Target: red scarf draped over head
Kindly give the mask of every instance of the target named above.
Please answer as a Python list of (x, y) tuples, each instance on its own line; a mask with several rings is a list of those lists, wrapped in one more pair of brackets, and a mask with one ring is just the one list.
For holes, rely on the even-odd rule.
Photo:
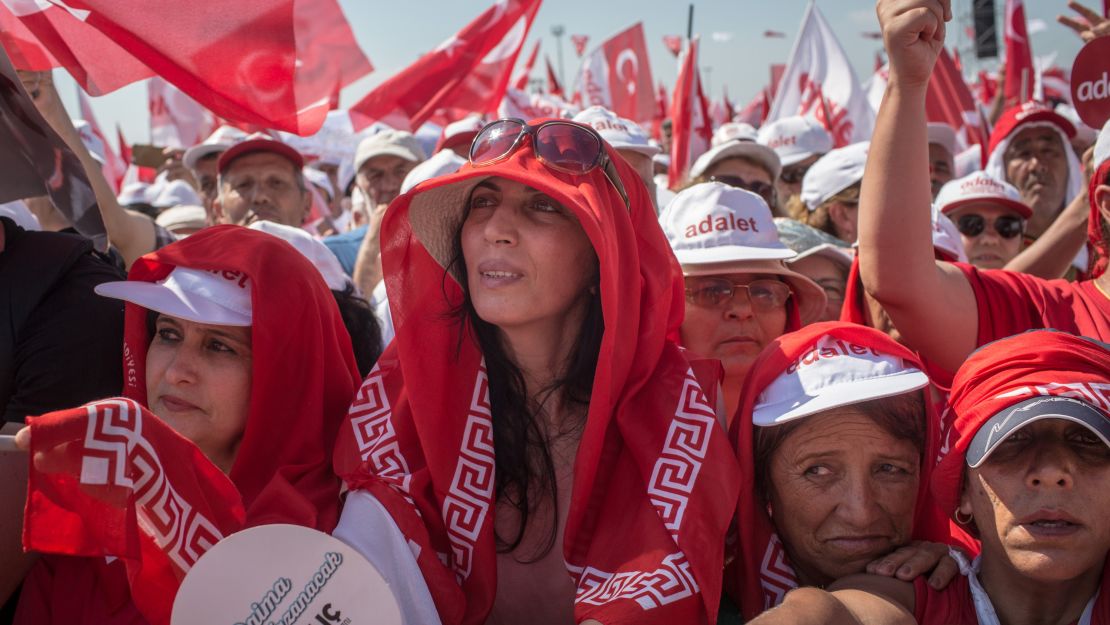
[(1097, 278), (1106, 271), (1110, 262), (1110, 242), (1105, 238), (1103, 224), (1105, 219), (1102, 215), (1096, 200), (1096, 189), (1103, 184), (1109, 184), (1108, 179), (1110, 175), (1110, 159), (1106, 159), (1098, 168), (1089, 182), (1089, 193), (1088, 198), (1090, 209), (1088, 225), (1088, 247), (1090, 258), (1090, 269), (1088, 274), (1091, 279)]
[(935, 469), (931, 485), (937, 504), (949, 515), (954, 514), (962, 491), (968, 446), (980, 428), (994, 415), (1012, 405), (1038, 395), (1075, 397), (1110, 413), (1110, 351), (1105, 343), (1053, 330), (1033, 330), (985, 345), (967, 359), (955, 376), (950, 401), (955, 417), (945, 435), (948, 452)]
[(468, 325), (451, 314), (465, 297), (455, 275), (445, 272), (472, 188), (493, 175), (528, 184), (573, 211), (598, 255), (604, 328), (588, 412), (574, 464), (572, 496), (561, 548), (576, 585), (575, 619), (596, 618), (606, 623), (715, 623), (721, 585), (724, 534), (732, 516), (738, 482), (727, 438), (683, 354), (666, 336), (680, 325), (684, 310), (682, 275), (660, 228), (645, 189), (632, 168), (606, 144), (606, 149), (631, 199), (628, 208), (600, 167), (578, 177), (550, 169), (534, 157), (529, 137), (506, 159), (487, 167), (463, 166), (458, 173), (430, 180), (394, 201), (383, 221), (381, 240), (383, 269), (397, 336), (359, 391), (336, 450), (336, 470), (352, 488), (366, 489), (383, 504), (418, 554), (417, 560), (444, 625), (483, 623), (495, 600), (497, 571), (493, 521), (496, 502), (491, 412), (483, 357)]
[[(148, 309), (126, 303), (124, 342), (124, 399), (113, 399), (30, 419), (33, 452), (39, 460), (32, 467), (24, 529), (24, 547), (49, 553), (116, 556), (126, 563), (131, 596), (145, 618), (154, 623), (167, 623), (178, 584), (191, 565), (221, 537), (247, 526), (285, 522), (330, 531), (338, 519), (340, 482), (329, 466), (336, 436), (360, 380), (349, 337), (330, 291), (313, 265), (286, 242), (268, 234), (236, 226), (216, 226), (136, 260), (128, 276), (131, 281), (155, 282), (164, 278), (177, 266), (247, 275), (252, 287), (252, 367), (249, 415), (230, 474), (226, 477), (193, 445), (146, 409), (145, 359), (150, 339), (147, 324)], [(102, 583), (93, 575), (81, 578), (92, 584)]]
[[(798, 586), (796, 575), (768, 514), (766, 503), (758, 492), (754, 462), (754, 438), (753, 411), (762, 392), (826, 335), (900, 358), (908, 365), (924, 371), (923, 366), (915, 354), (880, 331), (861, 325), (837, 321), (811, 324), (798, 331), (782, 335), (766, 346), (752, 365), (741, 395), (741, 405), (732, 422), (730, 436), (735, 443), (740, 464), (742, 487), (737, 509), (738, 551), (734, 564), (737, 568), (729, 574), (729, 589), (739, 605), (742, 616), (747, 621), (781, 602), (786, 592)], [(928, 487), (931, 469), (941, 452), (939, 419), (927, 394), (924, 403), (926, 410), (926, 433), (921, 465), (918, 497), (916, 502), (913, 539), (969, 545), (972, 541), (950, 523), (932, 502)], [(915, 392), (928, 392), (927, 387)]]

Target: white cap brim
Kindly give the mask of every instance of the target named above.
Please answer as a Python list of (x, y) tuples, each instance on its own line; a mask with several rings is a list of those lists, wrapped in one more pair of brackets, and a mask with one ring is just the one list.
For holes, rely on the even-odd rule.
[(787, 247), (777, 248), (753, 247), (722, 245), (700, 249), (687, 249), (675, 250), (675, 255), (681, 265), (719, 265), (738, 261), (759, 260), (783, 260), (793, 258), (796, 254)]
[(890, 375), (841, 383), (815, 396), (807, 396), (773, 404), (765, 404), (754, 408), (752, 419), (754, 425), (763, 427), (779, 425), (789, 421), (839, 407), (897, 395), (921, 389), (929, 384), (929, 377), (919, 370), (913, 369)]
[(199, 161), (207, 156), (222, 153), (231, 147), (231, 144), (199, 144), (186, 150), (182, 158), (183, 164), (191, 170), (195, 170), (196, 166)]
[(171, 288), (159, 283), (136, 281), (115, 281), (97, 285), (93, 290), (99, 295), (123, 300), (154, 311), (196, 323), (243, 327), (252, 325), (251, 316), (219, 305), (209, 299), (199, 295)]
[(781, 163), (777, 154), (773, 149), (753, 141), (732, 140), (714, 147), (700, 156), (695, 162), (690, 171), (690, 178), (696, 178), (703, 175), (716, 163), (733, 157), (747, 157), (763, 165), (768, 171), (772, 180), (777, 179), (781, 172)]

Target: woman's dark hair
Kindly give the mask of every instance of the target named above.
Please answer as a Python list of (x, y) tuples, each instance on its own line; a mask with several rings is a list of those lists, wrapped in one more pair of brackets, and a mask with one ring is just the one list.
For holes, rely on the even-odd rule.
[[(519, 514), (519, 524), (512, 536), (496, 535), (497, 548), (500, 553), (510, 553), (521, 544), (530, 519), (544, 500), (549, 502), (552, 515), (548, 535), (543, 547), (526, 562), (537, 561), (545, 556), (556, 543), (558, 518), (558, 491), (551, 443), (560, 435), (577, 434), (581, 431), (591, 396), (604, 325), (599, 293), (589, 295), (586, 311), (575, 344), (562, 372), (551, 384), (529, 396), (523, 373), (506, 353), (497, 326), (480, 319), (471, 301), (461, 243), (462, 220), (454, 236), (452, 258), (444, 274), (444, 284), (452, 274), (457, 278), (465, 296), (462, 302), (450, 315), (465, 327), (469, 327), (484, 357), (489, 387), (495, 455), (495, 495), (497, 502), (510, 504)], [(560, 424), (560, 431), (553, 435), (548, 432), (546, 420), (542, 417), (545, 403), (554, 398), (577, 417), (571, 422)]]
[[(355, 293), (353, 285), (349, 285), (343, 290), (331, 290), (345, 326), (350, 336), (360, 376), (364, 377), (369, 373), (382, 351), (382, 339), (380, 326), (376, 317), (367, 300)], [(147, 343), (153, 340), (158, 312), (148, 309), (146, 318), (147, 324)]]
[[(886, 433), (899, 440), (904, 440), (913, 444), (921, 456), (925, 452), (926, 416), (923, 392), (917, 391), (862, 402), (839, 408), (853, 408), (866, 416)], [(806, 422), (806, 418), (799, 418), (774, 426), (753, 426), (755, 479), (756, 489), (763, 501), (769, 501), (771, 489), (770, 478), (770, 465), (776, 451), (789, 436)]]
[(366, 299), (356, 294), (353, 284), (348, 284), (344, 290), (331, 290), (333, 294), (344, 324), (349, 334), (360, 375), (365, 378), (381, 354), (383, 348), (381, 330), (378, 320)]

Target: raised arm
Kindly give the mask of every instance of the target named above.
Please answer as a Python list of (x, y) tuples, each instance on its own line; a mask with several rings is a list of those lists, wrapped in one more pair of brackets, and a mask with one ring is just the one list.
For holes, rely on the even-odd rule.
[(931, 238), (930, 189), (925, 98), (932, 69), (944, 41), (945, 21), (951, 18), (950, 0), (879, 0), (877, 11), (890, 63), (890, 78), (878, 115), (863, 179), (859, 212), (859, 254), (861, 275), (866, 291), (879, 301), (909, 346), (942, 367), (954, 372), (976, 345), (978, 318), (975, 296), (963, 273), (952, 265), (935, 262)]
[(19, 71), (20, 77), (27, 91), (31, 94), (40, 113), (79, 158), (94, 192), (110, 242), (118, 249), (128, 267), (141, 256), (153, 250), (155, 241), (154, 222), (147, 216), (125, 209), (119, 204), (111, 187), (104, 176), (100, 165), (87, 150), (63, 105), (54, 85), (51, 71), (33, 72)]

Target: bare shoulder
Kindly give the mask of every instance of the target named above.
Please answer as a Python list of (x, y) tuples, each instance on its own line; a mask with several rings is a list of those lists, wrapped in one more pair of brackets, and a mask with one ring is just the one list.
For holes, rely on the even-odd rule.
[(828, 589), (861, 623), (874, 624), (914, 623), (915, 594), (913, 583), (900, 580), (894, 577), (866, 574), (858, 574), (845, 577), (832, 584)]

